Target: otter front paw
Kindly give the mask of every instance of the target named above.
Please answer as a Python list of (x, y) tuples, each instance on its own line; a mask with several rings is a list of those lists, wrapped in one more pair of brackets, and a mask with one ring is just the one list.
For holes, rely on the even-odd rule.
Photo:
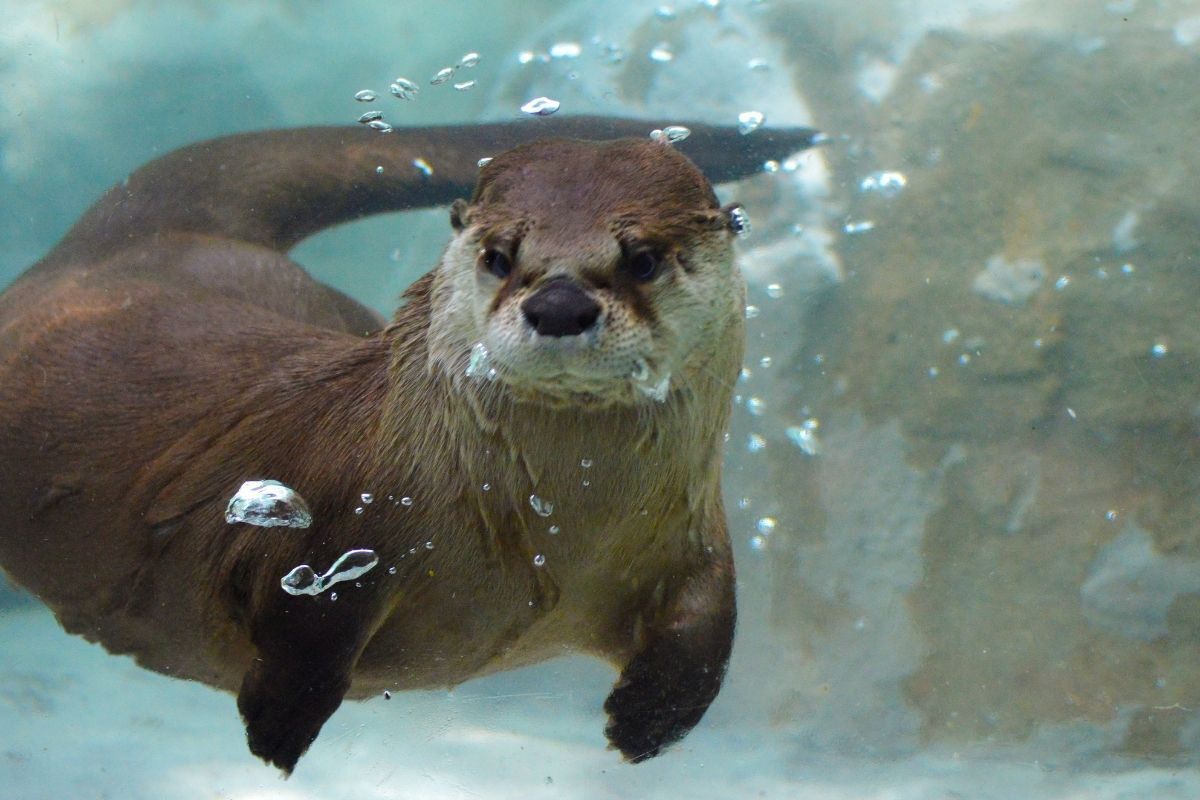
[(637, 763), (659, 755), (662, 749), (680, 740), (699, 722), (719, 690), (725, 670), (725, 658), (696, 660), (696, 653), (676, 642), (660, 639), (638, 655), (627, 666), (603, 707), (610, 717), (605, 732), (608, 739), (630, 762)]

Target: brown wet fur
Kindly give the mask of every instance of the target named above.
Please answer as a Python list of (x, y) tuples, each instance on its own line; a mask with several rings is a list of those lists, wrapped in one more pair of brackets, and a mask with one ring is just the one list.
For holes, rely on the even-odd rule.
[[(596, 206), (625, 205), (624, 221), (667, 243), (713, 217), (711, 188), (692, 165), (662, 145), (543, 144), (537, 159), (503, 149), (542, 135), (638, 135), (651, 126), (631, 121), (563, 120), (553, 125), (501, 125), (402, 131), (386, 136), (358, 129), (318, 128), (248, 134), (202, 143), (153, 161), (103, 197), (49, 254), (0, 295), (0, 562), (7, 574), (48, 603), (64, 627), (154, 670), (236, 692), (252, 752), (289, 773), (341, 700), (391, 689), (443, 686), (572, 651), (593, 653), (623, 670), (607, 705), (609, 739), (631, 761), (653, 756), (696, 724), (721, 686), (734, 626), (733, 569), (718, 485), (721, 445), (740, 356), (740, 321), (714, 347), (712, 366), (660, 405), (544, 408), (493, 391), (484, 399), (429, 357), (437, 269), (415, 283), (391, 323), (309, 276), (285, 250), (321, 228), (368, 214), (446, 202), (469, 191), (480, 156), (499, 155), (484, 171), (469, 216), (537, 200), (544, 170), (572, 170), (579, 187), (544, 238), (564, 268), (584, 269), (589, 245), (578, 240)], [(771, 140), (693, 124), (695, 160), (725, 180), (808, 145), (811, 131), (778, 132)], [(315, 521), (307, 530), (225, 523), (225, 506), (243, 480), (278, 479), (306, 497)], [(375, 549), (381, 563), (359, 580), (315, 597), (286, 594), (279, 579), (300, 563), (322, 571), (354, 547)], [(532, 513), (532, 492), (556, 502), (551, 519)], [(434, 165), (431, 178), (410, 167), (417, 156)]]

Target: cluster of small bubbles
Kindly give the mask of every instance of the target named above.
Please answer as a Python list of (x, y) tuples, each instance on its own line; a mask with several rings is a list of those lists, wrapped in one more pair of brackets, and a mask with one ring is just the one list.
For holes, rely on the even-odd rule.
[(582, 52), (582, 47), (580, 43), (572, 41), (554, 43), (549, 49), (549, 55), (554, 59), (574, 59), (579, 57)]
[(245, 481), (227, 504), (225, 519), (228, 524), (244, 523), (262, 527), (284, 527), (307, 528), (312, 524), (312, 515), (303, 497), (286, 485), (274, 480)]
[(560, 533), (560, 526), (556, 525), (550, 525), (547, 532), (551, 535), (556, 535)]
[(747, 438), (747, 450), (751, 453), (758, 453), (765, 449), (767, 445), (766, 439), (758, 433), (750, 433)]
[(458, 68), (464, 68), (468, 69), (473, 68), (480, 62), (480, 54), (476, 52), (470, 52), (463, 55), (458, 64)]
[(534, 566), (541, 567), (545, 565), (546, 559), (544, 555), (539, 553), (534, 556), (533, 561)]
[(739, 134), (747, 135), (757, 130), (765, 123), (765, 116), (762, 112), (755, 110), (742, 112), (737, 116)]
[(459, 82), (454, 84), (453, 88), (458, 91), (466, 91), (470, 89), (476, 85), (476, 80), (467, 80), (469, 81)]
[[(378, 564), (378, 555), (371, 549), (355, 549), (345, 553), (336, 560), (327, 572), (319, 575), (308, 565), (297, 566), (281, 579), (281, 586), (288, 593), (294, 595), (316, 595), (322, 593), (331, 585), (345, 581), (355, 581)], [(330, 599), (336, 601), (336, 593), (332, 593)]]
[(761, 398), (755, 397), (751, 397), (746, 400), (745, 406), (748, 412), (754, 416), (762, 416), (765, 412), (765, 403)]
[(413, 99), (420, 90), (419, 86), (413, 81), (404, 77), (398, 77), (389, 85), (389, 92), (394, 96), (402, 100), (408, 100)]
[(781, 168), (780, 162), (772, 159), (773, 160), (768, 160), (763, 163), (762, 168), (763, 172), (767, 174), (775, 174), (779, 172)]
[(748, 303), (745, 308), (745, 319), (754, 319), (758, 317), (760, 313), (760, 309), (756, 306)]
[(548, 116), (558, 111), (561, 105), (559, 101), (543, 96), (532, 99), (520, 107), (521, 112), (533, 116)]
[(759, 533), (766, 535), (773, 533), (777, 525), (776, 521), (773, 517), (765, 516), (757, 520), (755, 526)]
[(896, 197), (904, 191), (908, 182), (907, 178), (902, 172), (889, 170), (881, 170), (869, 174), (861, 180), (859, 188), (864, 193), (876, 194), (888, 199)]
[(530, 505), (538, 516), (545, 518), (550, 516), (553, 512), (554, 508), (553, 502), (544, 499), (535, 494), (531, 494), (529, 498)]
[(381, 133), (391, 133), (394, 129), (390, 124), (382, 120), (374, 120), (367, 123), (368, 127)]
[(482, 168), (492, 161), (494, 157), (484, 157), (479, 159), (477, 163), (477, 167)]
[(649, 51), (649, 58), (653, 61), (659, 63), (666, 63), (671, 62), (674, 58), (674, 54), (670, 44), (664, 41), (657, 44)]
[(949, 344), (952, 343), (958, 339), (960, 335), (960, 331), (956, 328), (949, 328), (943, 331), (942, 338), (943, 343)]
[(800, 425), (787, 427), (785, 432), (789, 440), (808, 456), (818, 456), (821, 452), (821, 445), (817, 437), (819, 422), (816, 418), (809, 418)]
[(368, 505), (372, 503), (374, 499), (373, 494), (369, 493), (363, 493), (360, 495), (361, 501), (364, 505)]
[(354, 99), (359, 102), (374, 102), (377, 98), (377, 93), (368, 89), (363, 89), (355, 94)]
[(1154, 343), (1150, 349), (1151, 355), (1155, 358), (1163, 358), (1168, 354), (1169, 350), (1168, 345), (1160, 340)]
[(784, 291), (781, 285), (777, 283), (773, 283), (766, 286), (766, 291), (769, 297), (773, 299), (779, 299), (783, 297)]
[(1055, 283), (1055, 290), (1061, 291), (1067, 288), (1071, 282), (1071, 278), (1067, 275), (1063, 275), (1058, 278)]
[(413, 497), (405, 496), (400, 499), (400, 504), (406, 507), (411, 507), (413, 504)]
[(847, 221), (843, 226), (843, 232), (849, 235), (853, 235), (867, 232), (875, 228), (875, 222), (868, 220), (862, 220), (858, 221)]
[(748, 213), (742, 206), (737, 206), (730, 211), (730, 224), (734, 234), (738, 236), (744, 236), (752, 232), (752, 225)]
[(453, 76), (455, 69), (454, 67), (446, 67), (439, 70), (430, 81), (431, 85), (440, 85), (449, 81)]
[(371, 122), (381, 120), (383, 116), (383, 112), (378, 110), (371, 110), (364, 113), (357, 119), (360, 124), (367, 124)]
[(660, 129), (655, 129), (651, 131), (650, 138), (654, 141), (667, 144), (673, 144), (685, 140), (691, 134), (691, 130), (685, 126), (673, 125)]
[(417, 158), (412, 160), (412, 165), (420, 172), (427, 177), (431, 177), (433, 174), (433, 168), (424, 158)]
[(770, 368), (773, 362), (771, 356), (767, 355), (761, 357), (758, 362), (760, 367), (765, 369)]
[(770, 70), (770, 66), (767, 60), (763, 58), (752, 58), (747, 63), (747, 67), (750, 71), (763, 72)]

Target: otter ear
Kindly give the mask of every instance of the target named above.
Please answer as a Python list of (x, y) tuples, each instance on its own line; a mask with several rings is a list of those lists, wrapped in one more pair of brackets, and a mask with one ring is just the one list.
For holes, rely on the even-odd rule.
[(452, 204), (450, 210), (450, 222), (454, 231), (462, 231), (469, 223), (469, 205), (467, 201), (461, 198), (455, 200)]

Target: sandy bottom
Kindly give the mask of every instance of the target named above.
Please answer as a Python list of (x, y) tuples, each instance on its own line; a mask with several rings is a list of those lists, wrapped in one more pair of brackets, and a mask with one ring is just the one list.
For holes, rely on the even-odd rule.
[(1101, 798), (1180, 800), (1200, 797), (1200, 771), (1159, 769), (1058, 770), (998, 753), (925, 753), (906, 759), (883, 762), (813, 757), (783, 734), (737, 722), (731, 709), (716, 707), (705, 724), (667, 755), (637, 767), (624, 764), (603, 745), (601, 703), (613, 676), (603, 665), (573, 659), (499, 678), (475, 681), (452, 692), (406, 693), (341, 707), (288, 781), (248, 755), (233, 698), (198, 685), (159, 676), (61, 631), (46, 610), (34, 606), (5, 610), (0, 617), (0, 640), (6, 643), (0, 669), (0, 798), (63, 800), (67, 798), (293, 800), (413, 798), (780, 798), (842, 800)]

